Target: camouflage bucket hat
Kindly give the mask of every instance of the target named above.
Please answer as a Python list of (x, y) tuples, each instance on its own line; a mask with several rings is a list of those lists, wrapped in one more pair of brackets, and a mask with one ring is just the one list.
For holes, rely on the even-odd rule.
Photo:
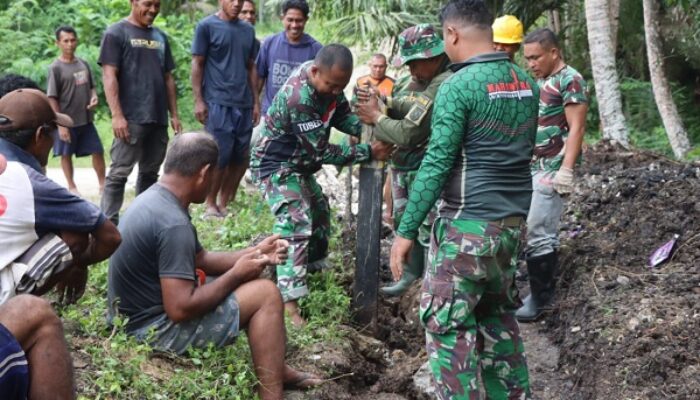
[(438, 35), (432, 25), (428, 24), (419, 24), (403, 31), (399, 36), (399, 54), (393, 59), (393, 65), (398, 67), (404, 65), (410, 61), (430, 58), (435, 57), (444, 53), (444, 45), (443, 41)]

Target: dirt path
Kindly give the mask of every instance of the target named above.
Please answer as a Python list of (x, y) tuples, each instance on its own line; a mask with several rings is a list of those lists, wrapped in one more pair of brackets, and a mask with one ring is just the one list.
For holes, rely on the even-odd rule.
[(543, 330), (546, 327), (540, 323), (533, 324), (520, 324), (521, 332), (524, 339), (530, 377), (530, 382), (533, 394), (533, 400), (562, 400), (570, 398), (573, 382), (566, 376), (565, 372), (558, 370), (559, 354), (559, 349), (546, 335)]

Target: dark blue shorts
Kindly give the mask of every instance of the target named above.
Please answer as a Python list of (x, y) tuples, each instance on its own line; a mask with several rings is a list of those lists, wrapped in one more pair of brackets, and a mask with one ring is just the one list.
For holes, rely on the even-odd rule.
[(219, 154), (218, 167), (223, 168), (233, 164), (240, 164), (245, 162), (249, 156), (249, 148), (252, 131), (252, 109), (246, 109), (220, 105), (212, 103), (208, 103), (208, 115), (206, 129), (215, 139), (219, 147)]
[(29, 370), (28, 363), (23, 350), (15, 338), (7, 329), (4, 325), (0, 324), (0, 397), (4, 400), (23, 400), (27, 398), (29, 386)]
[(79, 157), (95, 154), (100, 154), (104, 152), (103, 146), (93, 122), (88, 124), (72, 128), (69, 128), (71, 139), (70, 143), (60, 140), (58, 130), (54, 131), (54, 156), (62, 156), (75, 155)]

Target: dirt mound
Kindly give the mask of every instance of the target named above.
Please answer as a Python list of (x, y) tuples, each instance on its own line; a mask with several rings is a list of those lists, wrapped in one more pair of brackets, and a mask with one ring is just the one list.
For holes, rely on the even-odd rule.
[[(628, 152), (603, 143), (587, 150), (579, 176), (578, 190), (568, 200), (568, 207), (563, 220), (564, 239), (562, 243), (560, 289), (554, 309), (548, 316), (547, 323), (555, 340), (561, 347), (560, 369), (574, 378), (573, 399), (700, 399), (700, 241), (700, 165), (678, 163), (650, 153)], [(673, 238), (674, 234), (680, 235), (673, 258), (667, 263), (653, 269), (647, 266), (649, 257), (654, 250)]]

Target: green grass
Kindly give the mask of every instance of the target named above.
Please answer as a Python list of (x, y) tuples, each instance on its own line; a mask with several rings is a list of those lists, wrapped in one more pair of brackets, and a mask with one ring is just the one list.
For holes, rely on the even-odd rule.
[[(183, 357), (154, 352), (149, 345), (138, 342), (124, 333), (125, 319), (117, 318), (112, 329), (106, 323), (107, 261), (91, 267), (87, 292), (78, 304), (60, 308), (68, 341), (73, 351), (74, 358), (84, 364), (75, 371), (79, 387), (79, 399), (234, 399), (246, 400), (256, 398), (255, 389), (256, 381), (245, 335), (241, 335), (235, 345), (220, 349), (212, 347), (191, 350)], [(349, 320), (350, 297), (339, 283), (339, 275), (344, 272), (339, 258), (341, 242), (336, 235), (331, 239), (331, 256), (328, 260), (335, 266), (333, 270), (310, 276), (308, 282), (312, 293), (301, 302), (302, 311), (309, 324), (301, 329), (292, 327), (287, 320), (288, 340), (288, 358), (292, 358), (299, 350), (320, 342), (328, 343), (339, 342), (343, 337), (338, 325)], [(272, 227), (273, 219), (266, 204), (257, 193), (249, 194), (242, 190), (232, 208), (235, 216), (223, 222), (202, 219), (203, 207), (195, 204), (191, 210), (193, 223), (197, 226), (200, 241), (204, 247), (213, 250), (231, 250), (246, 247), (250, 239), (268, 235)]]

